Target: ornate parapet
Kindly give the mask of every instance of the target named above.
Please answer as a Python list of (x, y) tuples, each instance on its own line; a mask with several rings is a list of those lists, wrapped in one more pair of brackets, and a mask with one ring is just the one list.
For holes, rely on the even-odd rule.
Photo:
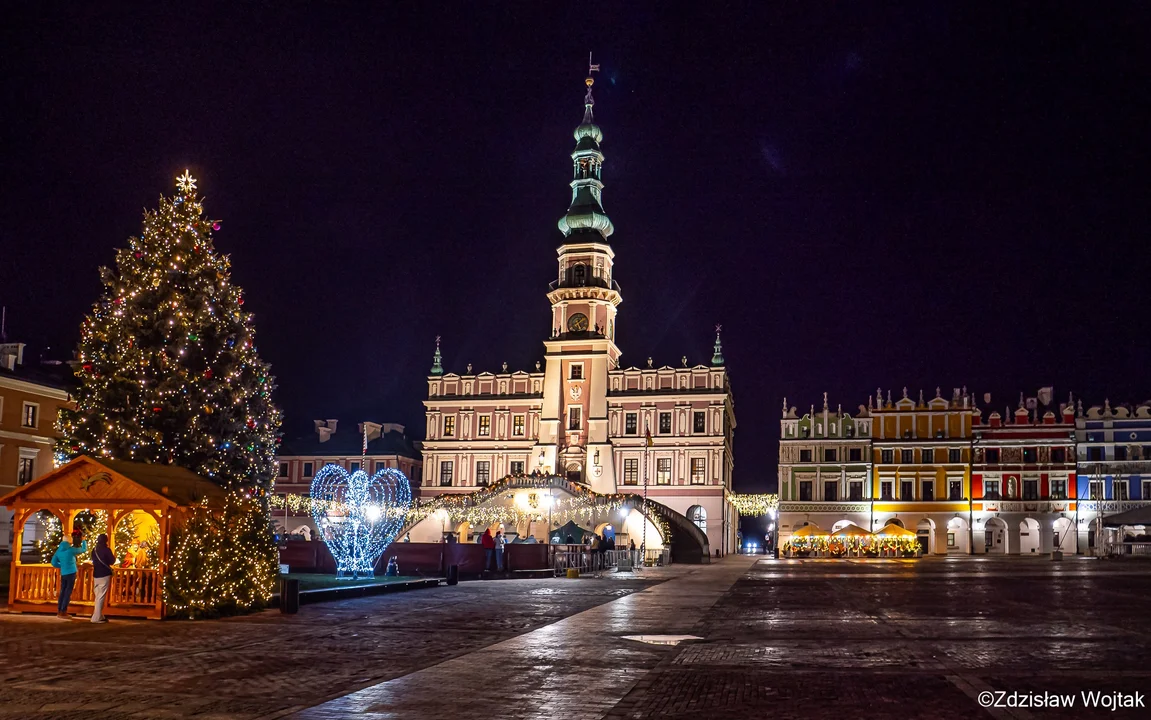
[(781, 502), (779, 506), (780, 513), (810, 513), (814, 512), (847, 513), (869, 512), (871, 507), (870, 503), (862, 502)]

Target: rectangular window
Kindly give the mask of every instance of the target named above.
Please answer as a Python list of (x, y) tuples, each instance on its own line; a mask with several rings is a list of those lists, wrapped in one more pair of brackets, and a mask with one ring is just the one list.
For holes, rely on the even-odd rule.
[(570, 378), (576, 380), (583, 379), (583, 367), (582, 363), (572, 363), (570, 370)]
[(389, 464), (385, 461), (375, 461), (374, 468), (373, 472), (377, 473), (387, 468)]
[(569, 430), (577, 430), (581, 429), (582, 412), (582, 408), (577, 406), (569, 408)]
[(1128, 459), (1128, 454), (1126, 446), (1122, 446), (1116, 445), (1114, 449), (1114, 459), (1120, 461), (1124, 461)]
[(313, 477), (314, 473), (314, 464), (311, 462), (303, 462), (303, 472), (302, 474), (304, 478), (308, 478)]
[(356, 461), (349, 464), (349, 470), (353, 473), (360, 470), (360, 462)]
[(949, 549), (953, 549), (957, 547), (956, 540), (956, 534), (953, 532), (947, 532), (947, 546)]
[(38, 407), (35, 403), (26, 403), (23, 404), (22, 417), (22, 426), (26, 428), (37, 428), (38, 412)]
[(1095, 500), (1104, 500), (1104, 487), (1105, 489), (1104, 481), (1100, 480), (1096, 481), (1090, 481), (1090, 499)]
[(1142, 498), (1144, 501), (1151, 500), (1151, 480), (1142, 480)]
[(1053, 448), (1051, 451), (1051, 463), (1066, 463), (1066, 448)]
[(892, 495), (893, 489), (893, 481), (883, 481), (881, 484), (881, 498), (885, 500), (889, 500), (893, 499)]
[(838, 483), (835, 481), (824, 481), (824, 502), (833, 502), (837, 501), (837, 489)]
[(894, 463), (894, 451), (891, 449), (882, 449), (881, 452), (881, 462), (886, 464), (890, 464)]
[(800, 462), (804, 463), (808, 463), (812, 462), (812, 449), (800, 449)]
[(862, 462), (862, 448), (850, 448), (848, 452), (849, 452), (849, 462)]
[(923, 481), (922, 498), (925, 501), (932, 501), (935, 499), (934, 494), (934, 481)]
[(934, 463), (934, 450), (930, 448), (926, 448), (921, 450), (922, 463), (927, 464)]
[(706, 415), (704, 411), (695, 411), (693, 414), (693, 433), (706, 433)]
[(953, 501), (963, 499), (962, 481), (958, 480), (953, 480), (949, 482), (949, 499)]
[(510, 473), (513, 475), (523, 475), (524, 473), (525, 461), (511, 461), (509, 466), (510, 468)]
[(491, 462), (486, 460), (484, 461), (477, 461), (476, 466), (476, 485), (482, 486), (486, 486), (490, 484), (491, 476)]
[(1114, 500), (1119, 501), (1125, 501), (1129, 499), (1127, 481), (1113, 480)]
[[(1151, 446), (1142, 446), (1141, 450), (1142, 452), (1142, 459), (1147, 460), (1151, 460)], [(1148, 499), (1147, 497), (1143, 499)]]
[(962, 450), (958, 448), (953, 448), (948, 450), (948, 463), (962, 463)]
[(628, 458), (623, 461), (624, 474), (623, 481), (624, 485), (638, 485), (638, 459), (634, 458)]
[(1053, 499), (1060, 500), (1067, 499), (1067, 480), (1055, 479), (1051, 481), (1051, 498)]
[(637, 434), (637, 413), (625, 413), (625, 434), (629, 435), (633, 435)]
[(659, 415), (659, 434), (670, 434), (672, 431), (672, 416), (670, 412), (661, 412)]
[(902, 449), (901, 452), (901, 464), (913, 464), (914, 461), (913, 456), (913, 450), (909, 449)]
[(862, 481), (851, 481), (849, 484), (849, 499), (853, 501), (858, 501), (863, 499), (863, 485)]
[(1030, 447), (1028, 448), (1023, 448), (1023, 463), (1037, 463), (1037, 448)]
[(1037, 500), (1039, 495), (1038, 490), (1038, 480), (1025, 480), (1023, 482), (1023, 500)]
[(443, 437), (450, 437), (454, 436), (455, 424), (455, 416), (445, 416), (443, 419)]
[(837, 453), (836, 449), (832, 448), (825, 448), (824, 455), (824, 462), (835, 462), (837, 458)]
[(17, 485), (25, 485), (32, 481), (35, 477), (35, 459), (30, 457), (20, 457), (18, 465)]
[(812, 499), (812, 481), (801, 481), (799, 484), (799, 501), (806, 501), (810, 502)]
[(1000, 460), (1000, 449), (996, 448), (988, 448), (985, 453), (986, 463), (991, 464), (999, 464)]
[(479, 419), (478, 436), (484, 437), (485, 436), (490, 436), (491, 432), (491, 415), (481, 415)]
[(1087, 461), (1101, 461), (1104, 459), (1103, 454), (1103, 448), (1097, 447), (1089, 447), (1087, 450)]
[(706, 458), (691, 458), (691, 473), (690, 482), (694, 485), (701, 485), (705, 483), (705, 478)]
[(671, 458), (658, 458), (656, 462), (656, 476), (655, 480), (657, 485), (670, 485), (671, 479)]
[(525, 432), (525, 415), (513, 415), (513, 436), (522, 437)]
[(451, 486), (453, 483), (454, 465), (454, 461), (442, 461), (440, 465), (440, 486)]
[(999, 480), (984, 480), (984, 492), (983, 497), (986, 499), (1001, 499), (1000, 482)]
[(913, 488), (914, 484), (913, 481), (905, 480), (901, 482), (900, 499), (906, 501), (914, 500)]
[(278, 477), (283, 478), (287, 478), (289, 475), (289, 462), (280, 462), (278, 465)]

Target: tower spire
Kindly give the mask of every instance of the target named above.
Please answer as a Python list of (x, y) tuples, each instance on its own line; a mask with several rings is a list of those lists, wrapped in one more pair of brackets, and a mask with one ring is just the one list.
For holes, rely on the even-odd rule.
[(714, 347), (714, 353), (711, 362), (713, 366), (720, 366), (724, 364), (725, 360), (722, 351), (720, 333), (721, 335), (722, 325), (715, 325), (716, 337)]
[[(599, 147), (603, 137), (602, 130), (594, 123), (593, 73), (600, 70), (600, 66), (591, 62), (593, 54), (589, 53), (588, 75), (585, 80), (587, 90), (584, 100), (584, 113), (582, 121), (573, 134), (577, 144), (571, 155), (573, 162), (572, 198), (568, 211), (558, 222), (558, 226), (565, 237), (580, 236), (578, 241), (603, 241), (613, 233), (614, 227), (602, 207), (602, 168), (604, 157)], [(586, 237), (591, 233), (597, 233), (600, 237)]]
[(430, 375), (443, 375), (442, 358), (440, 346), (441, 338), (438, 334), (435, 339), (436, 346), (433, 358), (433, 365), (430, 371)]

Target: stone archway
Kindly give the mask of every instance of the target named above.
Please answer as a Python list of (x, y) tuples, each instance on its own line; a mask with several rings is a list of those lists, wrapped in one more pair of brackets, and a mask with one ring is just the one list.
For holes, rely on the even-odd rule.
[(1035, 518), (1028, 517), (1019, 522), (1019, 554), (1026, 555), (1033, 555), (1041, 552), (1041, 527), (1039, 522)]
[(986, 520), (985, 525), (985, 546), (987, 554), (1007, 554), (1009, 551), (1009, 541), (1010, 533), (1007, 523), (999, 517), (991, 517)]
[(1077, 544), (1077, 535), (1075, 525), (1072, 518), (1064, 517), (1059, 517), (1054, 520), (1052, 524), (1053, 534), (1053, 548), (1058, 551), (1074, 554), (1078, 552)]
[(936, 525), (933, 519), (927, 518), (923, 518), (917, 523), (916, 528), (917, 537), (922, 555), (929, 555), (940, 551), (937, 546), (936, 535)]
[(946, 534), (947, 552), (955, 554), (968, 554), (970, 551), (970, 536), (968, 524), (966, 519), (960, 516), (956, 516), (948, 520)]

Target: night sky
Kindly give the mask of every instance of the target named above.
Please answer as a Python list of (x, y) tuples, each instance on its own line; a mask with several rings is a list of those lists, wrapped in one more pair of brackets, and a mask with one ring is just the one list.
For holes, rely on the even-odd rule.
[(256, 317), (258, 347), (277, 375), (289, 436), (309, 430), (311, 418), (400, 421), (422, 436), (424, 381), (439, 333), (448, 370), (532, 369), (550, 329), (546, 289), (556, 272), (557, 220), (568, 207), (573, 128), (580, 122), (588, 50), (597, 56), (596, 119), (605, 132), (605, 208), (615, 224), (616, 277), (624, 292), (616, 335), (625, 365), (707, 363), (719, 322), (737, 409), (736, 487), (745, 492), (773, 488), (781, 398), (805, 409), (825, 392), (852, 411), (880, 386), (991, 392), (997, 409), (1047, 384), (1093, 403), (1144, 400), (1150, 396), (1149, 235), (1148, 4), (1022, 3), (1012, 10), (968, 3), (750, 3), (746, 5), (605, 3), (399, 4), (133, 4), (29, 2), (7, 7), (0, 39), (3, 120), (0, 125), (0, 303), (8, 307), (8, 339), (30, 343), (29, 357), (70, 358), (81, 318), (100, 291), (97, 273), (187, 166), (199, 180), (207, 215), (224, 221), (215, 238)]

